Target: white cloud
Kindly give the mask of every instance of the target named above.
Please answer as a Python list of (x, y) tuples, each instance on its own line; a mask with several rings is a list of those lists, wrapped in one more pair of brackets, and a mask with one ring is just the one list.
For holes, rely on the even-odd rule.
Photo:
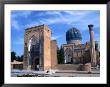
[[(100, 24), (100, 17), (97, 16), (92, 18), (87, 17), (88, 15), (92, 15), (90, 14), (96, 11), (46, 11), (36, 14), (36, 15), (40, 16), (38, 17), (36, 17), (36, 19), (25, 25), (21, 25), (19, 24), (17, 19), (15, 18), (21, 16), (27, 18), (30, 16), (33, 16), (31, 15), (32, 11), (20, 11), (22, 12), (18, 12), (15, 16), (14, 14), (12, 17), (14, 20), (15, 21), (11, 23), (14, 23), (12, 24), (13, 26), (16, 30), (20, 30), (21, 28), (18, 27), (24, 26), (25, 28), (35, 26), (40, 24), (44, 24), (48, 25), (61, 23), (66, 24), (70, 26), (75, 26), (81, 29), (82, 30), (86, 30), (88, 29), (87, 25), (90, 24), (95, 24), (95, 27), (99, 27), (100, 26), (99, 22)], [(45, 16), (43, 15), (47, 16), (46, 15), (50, 17), (47, 18), (41, 16)], [(40, 17), (40, 19), (38, 18)]]
[(29, 17), (32, 12), (30, 11), (16, 11), (18, 12), (14, 11), (15, 12), (14, 14), (12, 10), (11, 21), (11, 25), (13, 28), (14, 29), (18, 31), (19, 31), (25, 26), (20, 24), (21, 21), (18, 20), (19, 17), (26, 18), (28, 18), (28, 15)]
[[(62, 23), (66, 24), (70, 26), (74, 26), (79, 27), (79, 25), (81, 29), (84, 30), (88, 29), (87, 26), (89, 24), (95, 24), (95, 27), (99, 27), (100, 25), (99, 24), (100, 22), (98, 21), (100, 21), (98, 16), (92, 18), (92, 19), (86, 16), (91, 15), (91, 13), (96, 12), (94, 11), (47, 11), (46, 13), (45, 11), (43, 15), (43, 13), (39, 15), (42, 15), (40, 16), (47, 15), (54, 15), (52, 16), (54, 17), (45, 18), (41, 18), (36, 24), (47, 24), (48, 25), (53, 24)], [(61, 12), (65, 13), (67, 14), (62, 14)], [(58, 16), (54, 16), (55, 15), (56, 15)]]
[(73, 11), (63, 11), (66, 13), (70, 15), (79, 16), (80, 16), (84, 15), (82, 16), (87, 15), (94, 12), (95, 11), (88, 11), (84, 10), (86, 11), (82, 10), (77, 10), (79, 11), (75, 10)]
[(39, 16), (43, 16), (48, 15), (48, 16), (55, 15), (61, 15), (61, 11), (43, 11), (45, 12), (41, 12), (35, 15), (37, 16), (35, 17)]
[(40, 22), (36, 21), (32, 22), (23, 26), (26, 28), (31, 28), (29, 27), (40, 25)]
[(13, 20), (11, 23), (11, 25), (14, 29), (19, 30), (20, 30), (19, 27), (20, 29), (18, 22), (19, 21)]
[(61, 34), (63, 35), (56, 35), (55, 37), (55, 35), (50, 38), (53, 40), (55, 40), (60, 38), (66, 34)]
[[(30, 14), (31, 16), (32, 11), (12, 11), (12, 18), (23, 17), (27, 18)], [(14, 12), (16, 13), (13, 13)]]

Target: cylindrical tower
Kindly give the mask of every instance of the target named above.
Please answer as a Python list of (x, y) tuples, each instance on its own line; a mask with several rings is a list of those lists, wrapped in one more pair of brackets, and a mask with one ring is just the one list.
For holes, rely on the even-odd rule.
[(94, 67), (96, 66), (96, 58), (95, 45), (94, 37), (93, 26), (91, 23), (89, 26), (88, 24), (90, 36), (90, 41), (91, 47), (90, 48), (91, 60), (91, 66)]

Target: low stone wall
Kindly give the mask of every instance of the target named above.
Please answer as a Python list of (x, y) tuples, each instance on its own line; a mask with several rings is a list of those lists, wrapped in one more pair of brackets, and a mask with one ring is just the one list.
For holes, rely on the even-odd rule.
[(91, 63), (87, 63), (83, 65), (83, 64), (80, 65), (79, 70), (82, 71), (86, 71), (91, 72)]
[(90, 72), (91, 70), (91, 64), (89, 63), (85, 64), (84, 65), (82, 64), (58, 64), (52, 69), (65, 70), (71, 70), (82, 71), (86, 71)]
[(21, 69), (22, 71), (23, 67), (23, 64), (11, 64), (11, 68), (14, 69)]
[(54, 69), (65, 70), (78, 70), (80, 66), (79, 64), (59, 64), (55, 66)]

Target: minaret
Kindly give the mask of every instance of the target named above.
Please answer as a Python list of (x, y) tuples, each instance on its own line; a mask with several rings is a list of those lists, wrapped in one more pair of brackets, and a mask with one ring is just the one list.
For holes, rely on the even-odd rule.
[(91, 66), (94, 67), (96, 66), (96, 58), (95, 45), (94, 37), (93, 26), (91, 23), (89, 26), (88, 24), (90, 36), (90, 45), (91, 43), (90, 49), (91, 61)]

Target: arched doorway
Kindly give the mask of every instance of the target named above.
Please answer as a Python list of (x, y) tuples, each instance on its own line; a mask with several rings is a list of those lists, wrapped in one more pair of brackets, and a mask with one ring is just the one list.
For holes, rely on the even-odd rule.
[(33, 35), (29, 41), (29, 45), (28, 49), (30, 53), (30, 60), (31, 64), (30, 62), (31, 68), (31, 69), (35, 70), (39, 70), (39, 66), (40, 62), (39, 64), (40, 56), (40, 48), (39, 39), (36, 37), (34, 36)]
[(73, 62), (72, 58), (73, 60), (72, 49), (70, 48), (66, 48), (64, 51), (65, 59), (65, 63), (68, 64), (72, 64)]
[(38, 58), (36, 59), (35, 60), (35, 70), (39, 70), (39, 58)]

